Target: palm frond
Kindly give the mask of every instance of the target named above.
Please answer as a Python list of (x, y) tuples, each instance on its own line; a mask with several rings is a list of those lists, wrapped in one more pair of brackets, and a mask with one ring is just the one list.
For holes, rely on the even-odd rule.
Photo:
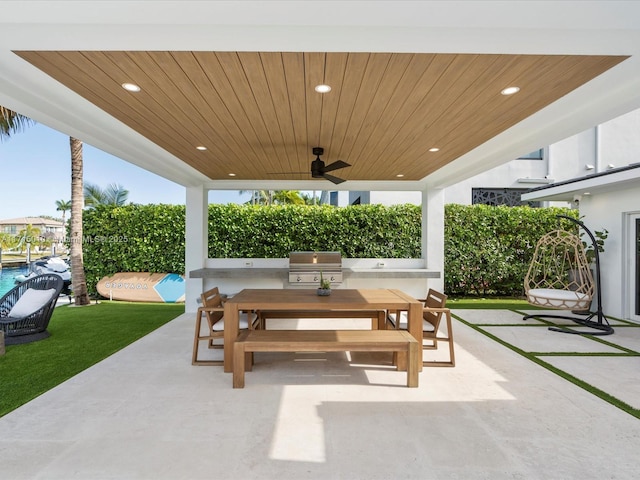
[(22, 129), (35, 123), (35, 121), (27, 117), (0, 105), (0, 140), (8, 139), (14, 133), (20, 132)]

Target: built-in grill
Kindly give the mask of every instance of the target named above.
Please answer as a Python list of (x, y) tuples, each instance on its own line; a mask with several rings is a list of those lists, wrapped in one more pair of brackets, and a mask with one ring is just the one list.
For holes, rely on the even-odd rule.
[(332, 285), (341, 284), (343, 280), (342, 269), (342, 261), (340, 252), (291, 252), (289, 255), (289, 284), (296, 285), (319, 286), (321, 272), (324, 279), (328, 279)]

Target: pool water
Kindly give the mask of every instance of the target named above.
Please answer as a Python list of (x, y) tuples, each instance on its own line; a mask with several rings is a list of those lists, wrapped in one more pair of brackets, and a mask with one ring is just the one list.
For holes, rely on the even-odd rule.
[(21, 275), (25, 275), (29, 272), (27, 267), (19, 267), (17, 268), (13, 267), (9, 268), (5, 267), (5, 268), (0, 269), (0, 298), (3, 296), (15, 286), (15, 280), (16, 276)]

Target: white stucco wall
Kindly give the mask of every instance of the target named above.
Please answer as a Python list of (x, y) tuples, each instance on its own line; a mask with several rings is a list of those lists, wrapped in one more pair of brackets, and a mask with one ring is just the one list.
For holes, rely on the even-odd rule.
[(640, 110), (636, 110), (608, 122), (584, 131), (548, 146), (543, 160), (514, 160), (447, 188), (445, 194), (447, 203), (471, 204), (471, 188), (531, 188), (545, 184), (526, 184), (518, 181), (518, 179), (547, 177), (555, 182), (566, 180), (606, 171), (611, 168), (624, 166), (640, 161)]
[(472, 204), (472, 188), (533, 188), (547, 183), (522, 183), (518, 182), (518, 178), (539, 179), (544, 179), (548, 174), (548, 158), (540, 160), (524, 160), (526, 159), (515, 160), (491, 169), (483, 173), (466, 180), (453, 185), (445, 189), (445, 202), (467, 205)]
[(633, 259), (624, 252), (628, 250), (627, 219), (628, 214), (640, 214), (640, 184), (636, 183), (604, 194), (583, 196), (580, 205), (580, 215), (584, 217), (585, 224), (591, 231), (607, 229), (609, 234), (604, 246), (605, 250), (601, 255), (602, 287), (603, 309), (605, 314), (621, 318), (630, 319), (630, 304), (631, 286), (628, 280), (628, 268), (632, 267)]
[(602, 166), (605, 167), (610, 164), (619, 167), (639, 162), (640, 160), (640, 110), (635, 110), (631, 112), (601, 125), (600, 141), (601, 161)]

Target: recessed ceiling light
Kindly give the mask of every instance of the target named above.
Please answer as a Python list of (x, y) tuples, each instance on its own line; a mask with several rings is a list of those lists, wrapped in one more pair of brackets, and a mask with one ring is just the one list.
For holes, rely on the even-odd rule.
[(123, 83), (122, 86), (125, 90), (132, 92), (137, 92), (141, 91), (141, 89), (138, 85), (131, 83)]
[(235, 173), (229, 173), (228, 176), (233, 177), (237, 176), (236, 175)]
[(502, 90), (501, 93), (503, 95), (511, 95), (516, 93), (520, 91), (520, 88), (515, 86), (511, 87), (508, 87)]
[(315, 91), (319, 93), (326, 93), (330, 91), (331, 91), (331, 87), (329, 85), (321, 84), (322, 85), (318, 85), (315, 87)]
[(200, 145), (201, 146), (196, 146), (196, 149), (202, 151), (208, 150), (207, 149), (207, 147)]
[(435, 152), (439, 151), (439, 148), (435, 147), (431, 148), (430, 147), (429, 152)]
[(404, 177), (404, 174), (397, 174), (396, 177), (400, 178)]
[(583, 195), (591, 195), (591, 192), (584, 192)]

